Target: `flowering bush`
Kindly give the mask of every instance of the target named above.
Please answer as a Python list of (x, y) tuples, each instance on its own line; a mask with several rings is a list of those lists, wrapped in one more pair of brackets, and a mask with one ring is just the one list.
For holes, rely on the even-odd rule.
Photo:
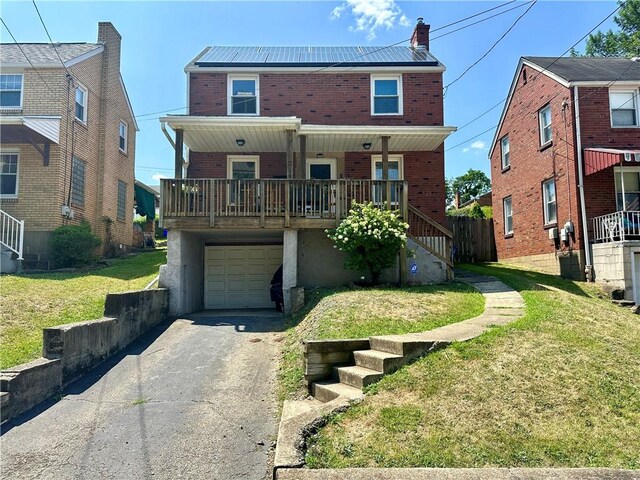
[(335, 242), (335, 247), (346, 253), (345, 268), (360, 271), (369, 271), (374, 284), (378, 282), (382, 270), (394, 265), (399, 250), (406, 245), (406, 232), (409, 226), (400, 217), (398, 213), (388, 210), (378, 208), (371, 203), (359, 204), (354, 201), (348, 215), (336, 229), (326, 231), (328, 237)]

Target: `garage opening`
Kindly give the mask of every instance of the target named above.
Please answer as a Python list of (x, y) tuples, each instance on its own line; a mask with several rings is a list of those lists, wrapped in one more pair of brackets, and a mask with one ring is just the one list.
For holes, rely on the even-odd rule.
[(270, 280), (283, 261), (283, 245), (218, 245), (205, 247), (205, 270), (204, 309), (269, 308), (273, 309), (274, 305), (270, 298)]

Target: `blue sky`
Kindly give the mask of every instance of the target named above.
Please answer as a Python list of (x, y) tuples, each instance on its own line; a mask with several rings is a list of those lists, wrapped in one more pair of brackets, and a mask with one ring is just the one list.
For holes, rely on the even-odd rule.
[[(505, 2), (462, 1), (408, 1), (374, 0), (318, 1), (218, 1), (184, 2), (180, 1), (94, 2), (87, 1), (59, 2), (36, 0), (53, 40), (61, 42), (76, 41), (96, 42), (98, 21), (111, 21), (123, 36), (121, 69), (139, 125), (136, 153), (136, 177), (145, 183), (157, 184), (159, 175), (172, 176), (173, 153), (161, 131), (157, 115), (144, 115), (154, 112), (184, 113), (180, 108), (186, 105), (186, 79), (183, 67), (208, 45), (390, 45), (410, 38), (416, 19), (421, 16), (434, 29)], [(520, 56), (559, 56), (617, 7), (615, 1), (580, 1), (572, 2), (539, 0), (492, 51), (460, 80), (450, 87), (445, 98), (445, 124), (460, 127), (505, 98)], [(445, 86), (482, 56), (528, 7), (525, 0), (518, 0), (511, 5), (493, 13), (520, 5), (517, 9), (439, 39), (433, 38), (465, 24), (434, 32), (430, 50), (447, 68), (444, 77)], [(455, 177), (474, 167), (489, 173), (487, 154), (493, 131), (473, 137), (497, 124), (501, 111), (501, 106), (449, 137), (446, 143), (446, 177)], [(0, 6), (0, 14), (19, 42), (44, 42), (48, 40), (31, 1), (5, 1)], [(0, 35), (3, 43), (12, 41), (3, 26)], [(600, 29), (615, 28), (611, 18)], [(585, 50), (583, 41), (577, 49)]]

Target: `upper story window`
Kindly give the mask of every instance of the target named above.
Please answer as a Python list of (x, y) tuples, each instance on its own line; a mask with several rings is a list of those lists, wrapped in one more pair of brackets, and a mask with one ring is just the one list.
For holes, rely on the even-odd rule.
[(5, 197), (13, 198), (17, 197), (18, 191), (18, 163), (19, 155), (16, 151), (11, 153), (2, 153), (0, 156), (0, 196)]
[(504, 235), (513, 235), (513, 229), (512, 206), (512, 197), (510, 196), (503, 199), (503, 207), (504, 229)]
[(2, 74), (0, 77), (0, 108), (9, 109), (15, 108), (19, 109), (22, 105), (22, 82), (23, 78), (22, 74)]
[(88, 93), (87, 89), (79, 85), (76, 87), (75, 96), (75, 118), (86, 124), (87, 121), (87, 105)]
[(259, 115), (259, 77), (255, 75), (248, 76), (244, 75), (242, 76), (228, 76), (228, 90), (230, 93), (228, 101), (228, 115)]
[(402, 115), (402, 75), (371, 75), (371, 110), (373, 115)]
[(538, 113), (540, 134), (540, 145), (544, 146), (548, 144), (552, 141), (551, 114), (551, 109), (549, 104), (541, 109)]
[(128, 128), (126, 123), (121, 121), (119, 124), (119, 148), (123, 153), (127, 153), (127, 132)]
[(636, 127), (640, 125), (638, 111), (638, 90), (618, 90), (609, 92), (609, 96), (611, 116), (611, 125), (614, 127)]
[(557, 223), (556, 197), (555, 182), (553, 179), (551, 179), (543, 182), (543, 193), (544, 215), (544, 223), (545, 225)]
[(510, 148), (509, 139), (508, 135), (501, 139), (501, 160), (502, 170), (507, 169), (510, 165)]

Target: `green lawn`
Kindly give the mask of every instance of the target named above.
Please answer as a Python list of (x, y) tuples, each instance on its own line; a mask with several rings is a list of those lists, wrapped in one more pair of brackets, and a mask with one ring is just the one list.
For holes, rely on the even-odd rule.
[(107, 267), (94, 270), (70, 273), (51, 273), (20, 275), (5, 275), (0, 278), (0, 296), (2, 300), (0, 311), (0, 368), (6, 368), (38, 358), (42, 350), (42, 329), (51, 326), (100, 318), (103, 314), (106, 294), (144, 288), (159, 273), (159, 266), (166, 263), (166, 250), (159, 250), (115, 260)]
[(319, 289), (307, 292), (306, 307), (291, 319), (284, 341), (283, 358), (280, 369), (281, 399), (303, 396), (305, 391), (302, 381), (303, 370), (302, 339), (361, 338), (377, 335), (412, 333), (424, 331), (479, 315), (484, 310), (484, 297), (466, 284), (453, 282), (446, 284), (406, 288), (338, 289)]
[(331, 419), (328, 426), (311, 439), (306, 461), (312, 467), (517, 467), (605, 467), (640, 468), (640, 317), (603, 299), (596, 286), (498, 264), (469, 267), (474, 271), (495, 276), (519, 291), (526, 302), (526, 316), (512, 324), (494, 329), (472, 341), (456, 344), (432, 354), (370, 386), (364, 402)]

